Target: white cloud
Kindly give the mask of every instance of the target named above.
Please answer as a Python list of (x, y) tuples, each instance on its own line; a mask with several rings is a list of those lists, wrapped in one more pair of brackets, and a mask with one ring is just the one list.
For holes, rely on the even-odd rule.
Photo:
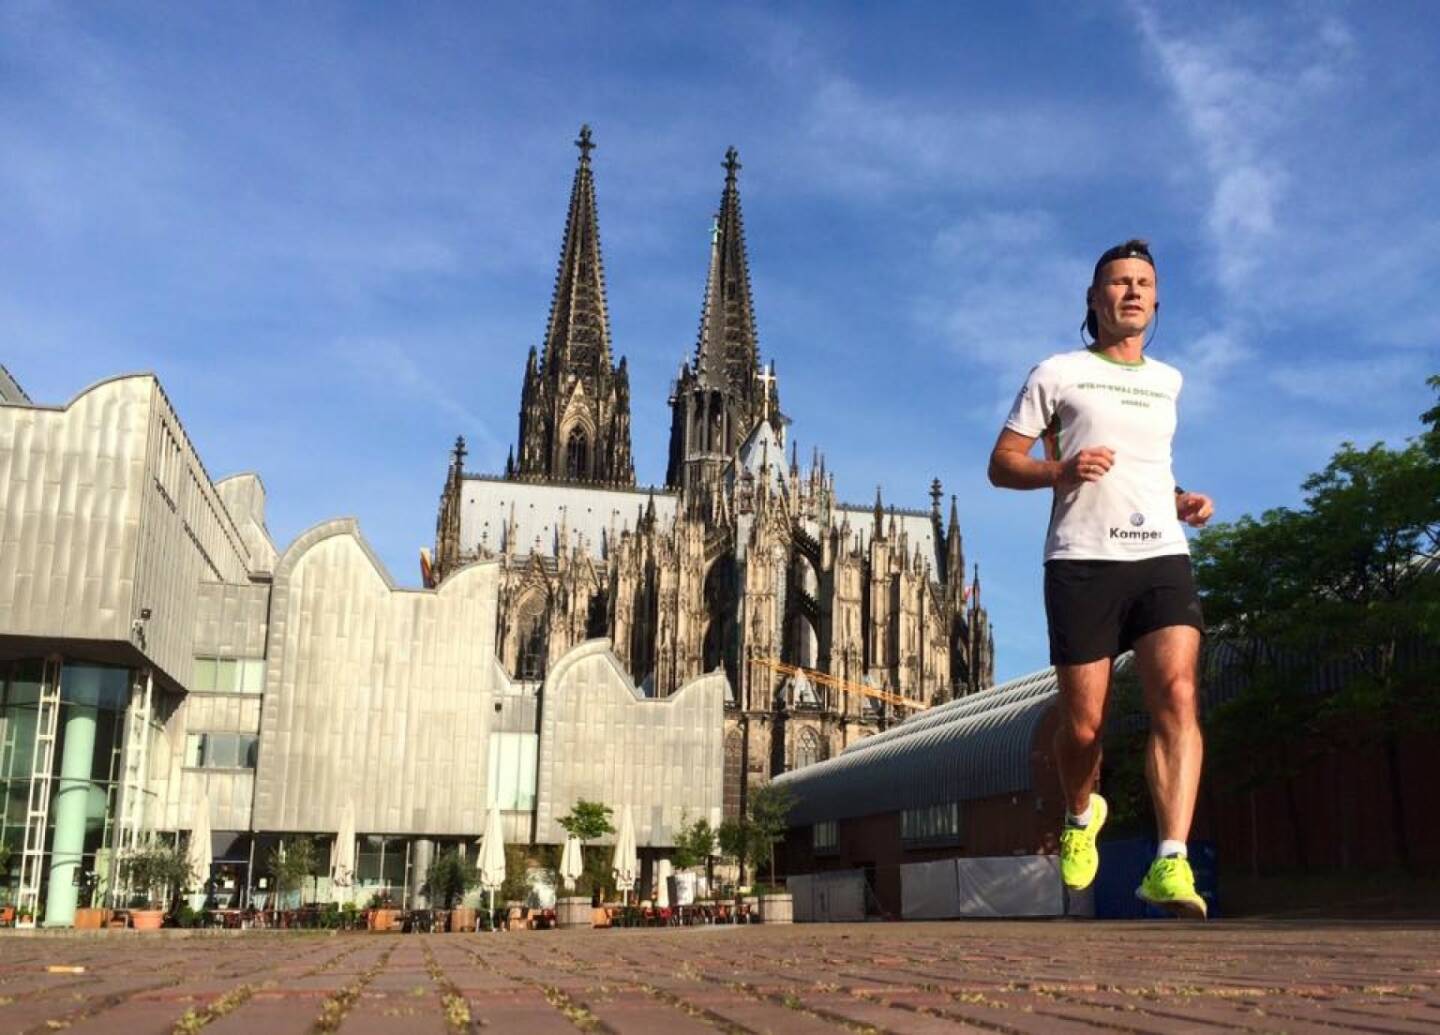
[(1170, 357), (1184, 375), (1183, 406), (1186, 413), (1199, 416), (1214, 412), (1219, 400), (1224, 381), (1232, 370), (1252, 357), (1252, 349), (1243, 341), (1243, 331), (1233, 328), (1209, 330), (1182, 346)]
[(1375, 397), (1387, 395), (1404, 396), (1433, 371), (1426, 370), (1416, 354), (1389, 353), (1344, 359), (1320, 358), (1306, 362), (1275, 365), (1269, 368), (1269, 380), (1280, 390), (1301, 401), (1327, 407), (1344, 407), (1370, 403)]
[(1176, 31), (1162, 24), (1156, 8), (1139, 3), (1137, 19), (1142, 39), (1153, 53), (1191, 136), (1199, 147), (1211, 181), (1207, 223), (1217, 277), (1223, 289), (1240, 302), (1253, 301), (1245, 289), (1284, 232), (1295, 172), (1291, 136), (1314, 131), (1307, 121), (1312, 111), (1332, 97), (1351, 58), (1352, 45), (1347, 28), (1337, 20), (1287, 19), (1284, 32), (1254, 17), (1224, 23), (1207, 19), (1204, 30)]
[(1047, 354), (1079, 345), (1079, 325), (1084, 313), (1083, 287), (1088, 280), (1091, 264), (1064, 243), (1056, 216), (1041, 209), (995, 209), (969, 215), (937, 231), (933, 243), (934, 262), (939, 271), (938, 283), (921, 300), (915, 314), (921, 326), (965, 359), (995, 372), (999, 383), (1016, 388), (1025, 370)]
[(342, 339), (331, 344), (329, 352), (338, 364), (348, 369), (369, 385), (408, 403), (418, 403), (440, 411), (454, 418), (472, 440), (472, 451), (476, 446), (493, 455), (504, 448), (489, 426), (489, 422), (471, 409), (442, 382), (430, 374), (416, 356), (424, 351), (414, 345), (406, 346), (394, 340), (375, 338)]

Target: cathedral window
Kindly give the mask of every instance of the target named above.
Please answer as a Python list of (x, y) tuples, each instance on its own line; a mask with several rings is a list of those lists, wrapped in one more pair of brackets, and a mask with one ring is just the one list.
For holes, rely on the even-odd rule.
[(518, 620), (517, 655), (515, 670), (516, 677), (522, 680), (543, 680), (548, 659), (548, 633), (544, 601), (538, 593), (523, 602), (519, 610)]
[(566, 443), (566, 477), (577, 480), (585, 478), (588, 474), (588, 467), (589, 451), (587, 438), (583, 431), (577, 428), (571, 431)]
[(737, 731), (732, 731), (726, 736), (724, 753), (723, 798), (723, 815), (728, 818), (739, 818), (741, 810), (741, 790), (744, 777), (743, 768), (743, 747), (741, 734)]
[(821, 761), (823, 756), (823, 751), (819, 736), (812, 729), (802, 728), (796, 736), (793, 769), (800, 769)]

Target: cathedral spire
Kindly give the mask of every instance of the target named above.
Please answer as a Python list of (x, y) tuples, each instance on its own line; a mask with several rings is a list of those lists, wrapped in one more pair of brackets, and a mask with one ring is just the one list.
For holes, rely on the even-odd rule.
[(594, 181), (590, 153), (595, 147), (589, 126), (583, 124), (575, 143), (580, 153), (572, 186), (568, 214), (541, 362), (548, 379), (554, 382), (565, 372), (593, 376), (607, 374), (611, 365), (611, 342), (600, 245)]
[(760, 410), (759, 388), (753, 376), (759, 367), (759, 355), (738, 186), (738, 173), (741, 167), (735, 147), (728, 148), (724, 159), (726, 177), (719, 210), (711, 229), (710, 263), (694, 366), (700, 386), (732, 393), (747, 403), (747, 410)]
[(957, 498), (952, 493), (949, 518), (949, 527), (945, 537), (946, 550), (945, 573), (946, 581), (956, 587), (956, 592), (963, 593), (963, 585), (965, 573), (965, 562), (962, 536), (959, 523)]
[(719, 208), (712, 221), (709, 234), (709, 260), (698, 335), (692, 363), (683, 366), (671, 396), (672, 416), (671, 445), (665, 483), (684, 490), (691, 510), (709, 497), (709, 488), (761, 422), (769, 420), (782, 438), (773, 363), (767, 374), (760, 364), (738, 187), (739, 155), (733, 147), (727, 150), (723, 165), (726, 175)]
[(526, 365), (521, 401), (518, 455), (513, 476), (520, 479), (634, 485), (630, 443), (628, 374), (622, 357), (618, 367), (613, 362), (591, 154), (595, 146), (589, 125), (582, 125), (575, 144), (579, 151), (545, 336), (538, 357), (533, 349)]

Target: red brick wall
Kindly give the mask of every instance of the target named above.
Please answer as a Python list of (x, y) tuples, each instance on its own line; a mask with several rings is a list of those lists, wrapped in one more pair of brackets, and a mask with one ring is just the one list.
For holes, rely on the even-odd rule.
[(1399, 865), (1394, 805), (1391, 794), (1392, 778), (1398, 782), (1409, 863), (1420, 868), (1440, 867), (1440, 823), (1435, 820), (1435, 807), (1440, 798), (1440, 733), (1418, 733), (1402, 736), (1397, 743), (1397, 763), (1393, 777), (1384, 747), (1376, 743), (1357, 750), (1313, 749), (1291, 778), (1252, 790), (1233, 790), (1224, 773), (1206, 772), (1194, 836), (1214, 839), (1222, 871), (1260, 874), (1303, 868), (1381, 868)]

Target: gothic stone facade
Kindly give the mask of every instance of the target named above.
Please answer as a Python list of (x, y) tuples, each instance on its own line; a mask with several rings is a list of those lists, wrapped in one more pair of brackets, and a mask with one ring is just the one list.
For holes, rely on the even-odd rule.
[(878, 491), (873, 506), (849, 506), (836, 499), (834, 480), (818, 451), (804, 470), (793, 447), (786, 458), (787, 419), (781, 413), (774, 369), (760, 363), (733, 147), (726, 155), (724, 188), (713, 228), (697, 346), (674, 381), (668, 468), (664, 488), (636, 489), (631, 459), (627, 365), (612, 359), (588, 129), (584, 127), (543, 351), (530, 350), (523, 379), (518, 442), (501, 477), (466, 473), (464, 439), (457, 440), (441, 496), (432, 579), (438, 582), (473, 559), (499, 559), (502, 572), (496, 636), (499, 660), (520, 680), (539, 680), (549, 664), (586, 638), (608, 637), (638, 686), (661, 698), (700, 674), (723, 668), (730, 686), (726, 709), (725, 798), (728, 813), (739, 809), (749, 784), (825, 758), (898, 717), (905, 707), (782, 674), (776, 661), (878, 688), (927, 707), (986, 687), (993, 681), (993, 637), (980, 599), (978, 571), (968, 582), (955, 498), (943, 519), (940, 482), (932, 482), (929, 510), (886, 509)]

